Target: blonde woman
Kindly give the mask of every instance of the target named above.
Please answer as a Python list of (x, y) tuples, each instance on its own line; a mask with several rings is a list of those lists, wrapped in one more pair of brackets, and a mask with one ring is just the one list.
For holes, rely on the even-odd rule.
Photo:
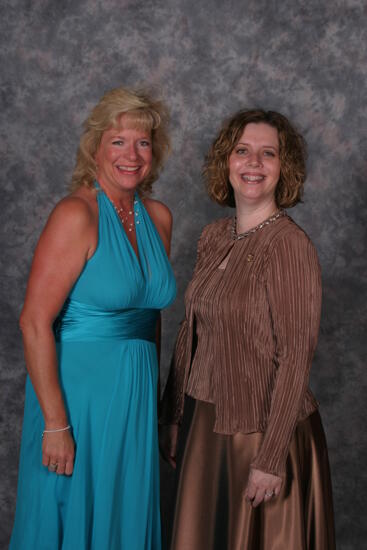
[(157, 439), (157, 385), (158, 377), (157, 346), (159, 338), (160, 309), (167, 306), (175, 297), (175, 282), (168, 259), (172, 225), (171, 214), (165, 205), (149, 198), (153, 183), (157, 178), (169, 147), (164, 106), (145, 93), (119, 88), (106, 93), (88, 117), (80, 144), (72, 184), (72, 192), (55, 207), (43, 231), (35, 252), (20, 323), (22, 331), (28, 372), (24, 422), (21, 449), (16, 517), (10, 546), (11, 550), (72, 549), (84, 550), (161, 549)]

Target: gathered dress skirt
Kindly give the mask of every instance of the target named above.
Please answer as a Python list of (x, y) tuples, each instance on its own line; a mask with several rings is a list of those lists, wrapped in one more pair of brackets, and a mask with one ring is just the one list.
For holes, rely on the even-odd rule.
[(298, 424), (290, 445), (285, 479), (279, 496), (254, 508), (243, 497), (252, 462), (257, 454), (263, 437), (263, 433), (224, 435), (213, 432), (215, 417), (215, 405), (201, 401), (194, 401), (195, 409), (182, 461), (171, 546), (172, 550), (335, 550), (335, 543), (332, 492), (326, 441), (318, 410)]
[(42, 465), (42, 434), (44, 423), (42, 412), (31, 381), (27, 378), (25, 410), (19, 469), (17, 505), (10, 550), (161, 550), (161, 532), (159, 490), (159, 462), (157, 428), (157, 396), (158, 366), (155, 336), (159, 311), (174, 299), (176, 288), (174, 277), (161, 239), (140, 198), (136, 195), (134, 206), (139, 259), (128, 239), (113, 205), (96, 183), (99, 214), (99, 237), (97, 250), (87, 263), (72, 289), (54, 325), (59, 380), (75, 445), (74, 471), (70, 476), (55, 474)]

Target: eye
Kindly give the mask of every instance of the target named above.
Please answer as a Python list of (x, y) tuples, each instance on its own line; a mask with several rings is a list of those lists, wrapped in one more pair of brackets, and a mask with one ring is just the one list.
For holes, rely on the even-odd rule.
[(270, 150), (265, 150), (264, 152), (264, 156), (269, 157), (273, 157), (273, 159), (276, 155), (274, 151)]
[(117, 139), (119, 140), (115, 140), (111, 143), (114, 145), (120, 146), (123, 145), (123, 140)]
[(151, 144), (149, 140), (147, 140), (143, 139), (145, 140), (140, 140), (140, 145), (143, 147), (150, 147)]
[(245, 155), (248, 151), (249, 150), (245, 147), (240, 147), (236, 149), (236, 154), (241, 155)]

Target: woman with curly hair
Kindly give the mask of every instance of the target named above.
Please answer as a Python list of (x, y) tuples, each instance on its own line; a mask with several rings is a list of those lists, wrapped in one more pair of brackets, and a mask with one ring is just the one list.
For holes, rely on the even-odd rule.
[(305, 233), (283, 210), (296, 205), (301, 199), (305, 177), (305, 141), (284, 116), (272, 111), (252, 110), (236, 113), (222, 128), (209, 151), (204, 170), (209, 196), (219, 204), (236, 208), (235, 217), (218, 220), (205, 228), (199, 241), (195, 271), (185, 295), (186, 315), (178, 336), (174, 359), (164, 396), (161, 419), (161, 447), (168, 461), (175, 467), (178, 426), (183, 418), (184, 401), (194, 400), (194, 412), (182, 461), (171, 549), (179, 550), (226, 549), (231, 550), (331, 550), (335, 548), (332, 497), (327, 450), (317, 403), (308, 386), (309, 373), (318, 335), (321, 305), (321, 281), (319, 264), (315, 248)]
[(19, 475), (16, 517), (10, 546), (11, 550), (77, 550), (161, 549), (159, 501), (159, 467), (157, 425), (157, 401), (160, 310), (173, 300), (176, 292), (175, 282), (168, 258), (170, 248), (172, 219), (167, 206), (148, 197), (170, 147), (166, 127), (167, 115), (164, 105), (143, 92), (117, 88), (105, 94), (86, 121), (72, 181), (72, 192), (55, 207), (43, 231), (35, 252), (20, 323), (22, 331), (28, 372)]

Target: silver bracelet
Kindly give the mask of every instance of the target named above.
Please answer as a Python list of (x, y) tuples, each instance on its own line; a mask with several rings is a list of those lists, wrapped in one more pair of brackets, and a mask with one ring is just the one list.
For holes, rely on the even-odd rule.
[(72, 426), (68, 425), (67, 426), (63, 428), (53, 429), (47, 429), (43, 430), (42, 435), (42, 439), (44, 436), (44, 434), (51, 433), (61, 432), (66, 431), (71, 429), (71, 427)]

